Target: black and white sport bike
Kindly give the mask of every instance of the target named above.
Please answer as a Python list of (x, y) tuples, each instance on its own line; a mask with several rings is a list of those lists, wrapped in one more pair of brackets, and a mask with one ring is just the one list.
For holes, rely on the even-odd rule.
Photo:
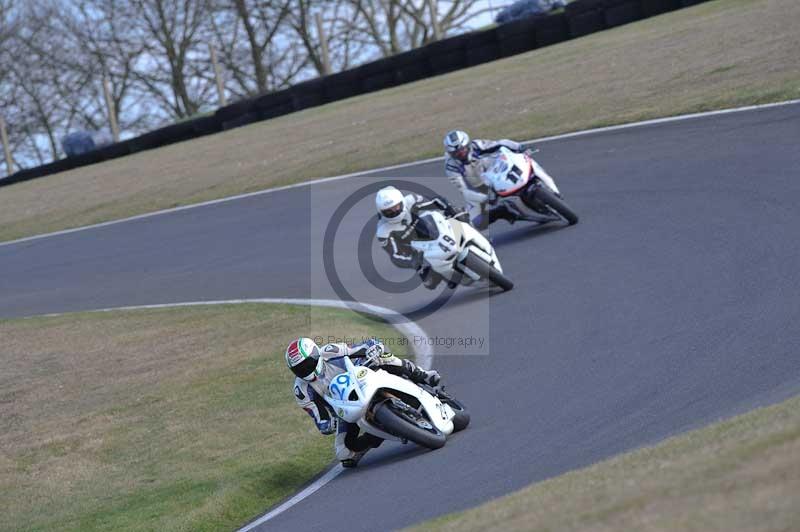
[(430, 211), (419, 217), (416, 227), (416, 237), (411, 243), (412, 248), (421, 253), (424, 262), (440, 275), (452, 286), (458, 285), (491, 284), (507, 291), (513, 289), (513, 282), (503, 273), (503, 269), (492, 245), (483, 235), (469, 224), (454, 218), (448, 218), (438, 211)]

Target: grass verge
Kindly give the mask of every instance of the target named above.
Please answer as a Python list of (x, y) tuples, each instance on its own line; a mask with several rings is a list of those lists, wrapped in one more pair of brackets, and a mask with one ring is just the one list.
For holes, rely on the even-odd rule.
[(439, 155), (443, 132), (453, 127), (464, 127), (478, 137), (504, 136), (521, 139), (683, 113), (800, 98), (800, 34), (797, 30), (800, 6), (796, 0), (717, 0), (543, 49), (446, 75), (335, 103), (218, 134), (0, 189), (0, 241), (108, 220), (291, 183)]
[(781, 404), (761, 409), (675, 437), (653, 447), (644, 448), (534, 485), (471, 510), (442, 517), (411, 529), (415, 531), (553, 530), (640, 531), (788, 531), (800, 528), (800, 396)]
[(215, 530), (235, 528), (300, 487), (332, 461), (332, 438), (320, 437), (305, 413), (296, 407), (291, 387), (292, 375), (284, 368), (283, 349), (297, 334), (359, 337), (375, 335), (394, 338), (396, 331), (348, 311), (279, 305), (247, 305), (90, 313), (0, 321), (0, 509), (0, 530)]

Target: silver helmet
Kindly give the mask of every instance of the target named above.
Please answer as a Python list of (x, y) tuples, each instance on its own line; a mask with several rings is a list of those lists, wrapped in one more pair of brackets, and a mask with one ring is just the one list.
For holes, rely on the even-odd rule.
[(470, 138), (468, 134), (461, 130), (452, 130), (445, 135), (443, 143), (447, 153), (454, 157), (464, 161), (469, 158), (470, 144)]

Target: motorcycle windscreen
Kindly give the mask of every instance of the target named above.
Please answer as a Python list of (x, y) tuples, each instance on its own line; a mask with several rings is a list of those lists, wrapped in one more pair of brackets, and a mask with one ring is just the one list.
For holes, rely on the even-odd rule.
[(432, 216), (428, 215), (423, 215), (419, 218), (415, 228), (415, 236), (414, 240), (423, 241), (431, 241), (439, 239), (439, 230)]

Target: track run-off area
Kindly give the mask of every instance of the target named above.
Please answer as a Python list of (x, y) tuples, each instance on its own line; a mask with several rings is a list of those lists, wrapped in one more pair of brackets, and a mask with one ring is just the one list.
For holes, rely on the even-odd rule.
[[(340, 298), (331, 285), (331, 264), (351, 298), (414, 315), (426, 336), (409, 340), (429, 346), (446, 385), (471, 408), (472, 424), (435, 453), (388, 443), (368, 455), (357, 469), (342, 473), (312, 494), (259, 527), (277, 530), (368, 530), (397, 528), (477, 504), (534, 482), (800, 392), (800, 208), (800, 103), (612, 129), (539, 142), (536, 158), (551, 174), (582, 221), (573, 227), (496, 223), (488, 233), (515, 288), (506, 294), (461, 288), (435, 312), (413, 313), (437, 296), (419, 287), (409, 292), (386, 293), (378, 277), (402, 282), (410, 273), (395, 270), (375, 243), (359, 260), (358, 241), (371, 238), (369, 222), (374, 213), (372, 196), (353, 197), (361, 188), (398, 179), (422, 184), (460, 203), (460, 198), (443, 177), (442, 161), (432, 161), (172, 211), (88, 229), (0, 245), (0, 318), (115, 307), (254, 298)], [(355, 202), (330, 231), (335, 210), (350, 198)], [(336, 239), (327, 256), (323, 251), (325, 230)]]

